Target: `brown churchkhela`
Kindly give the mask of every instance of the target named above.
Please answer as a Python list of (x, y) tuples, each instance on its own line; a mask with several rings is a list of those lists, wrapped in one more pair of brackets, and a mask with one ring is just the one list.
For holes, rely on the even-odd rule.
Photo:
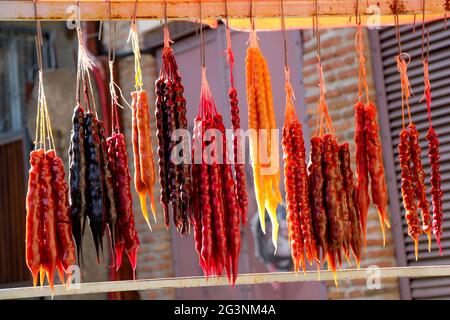
[(372, 196), (372, 201), (375, 205), (377, 207), (381, 226), (383, 233), (383, 243), (385, 243), (385, 236), (384, 225), (386, 225), (389, 229), (390, 225), (386, 209), (388, 199), (387, 194), (382, 153), (382, 146), (379, 137), (379, 129), (376, 117), (377, 114), (376, 107), (370, 103), (364, 107), (364, 124), (365, 142), (368, 170), (370, 177), (371, 192)]
[(355, 257), (358, 268), (360, 264), (363, 241), (362, 235), (358, 208), (356, 201), (356, 194), (352, 170), (350, 164), (350, 152), (348, 143), (344, 143), (340, 145), (339, 153), (341, 164), (341, 170), (345, 191), (347, 198), (347, 210), (348, 208), (350, 226), (347, 230), (349, 244)]
[(339, 158), (335, 156), (335, 145), (337, 145), (336, 138), (329, 134), (328, 134), (323, 137), (324, 144), (323, 163), (325, 164), (324, 168), (325, 184), (325, 203), (328, 226), (329, 226), (329, 232), (328, 257), (330, 266), (332, 270), (336, 270), (336, 257), (340, 260), (341, 253), (340, 252), (344, 238), (344, 232), (343, 228), (341, 200), (338, 180), (338, 176), (340, 173), (339, 163), (337, 161)]
[(322, 249), (322, 254), (321, 261), (325, 260), (327, 255), (328, 247), (327, 220), (324, 199), (324, 191), (325, 181), (322, 167), (323, 147), (323, 139), (317, 136), (311, 138), (311, 143), (310, 162), (308, 166), (310, 193), (310, 202), (312, 213), (313, 225), (318, 247)]
[(360, 214), (359, 216), (364, 242), (364, 246), (366, 246), (366, 228), (368, 212), (370, 204), (370, 200), (368, 191), (369, 183), (369, 179), (366, 149), (366, 141), (364, 129), (364, 104), (361, 102), (357, 102), (354, 107), (355, 111), (355, 135), (356, 157), (356, 173), (357, 177), (356, 196), (357, 203)]
[[(155, 113), (157, 125), (158, 150), (159, 160), (159, 176), (161, 187), (161, 195), (160, 199), (163, 206), (164, 214), (164, 221), (167, 228), (170, 224), (169, 204), (171, 205), (172, 217), (173, 222), (180, 234), (185, 234), (189, 232), (190, 211), (191, 195), (191, 165), (189, 160), (190, 154), (183, 154), (188, 144), (187, 137), (183, 135), (178, 137), (179, 129), (187, 130), (186, 107), (186, 101), (183, 94), (184, 90), (175, 57), (172, 49), (170, 45), (168, 26), (164, 26), (164, 46), (160, 74), (155, 84), (156, 100), (156, 108)], [(171, 158), (172, 152), (180, 141), (185, 147), (179, 156), (182, 158), (182, 163), (177, 163)]]

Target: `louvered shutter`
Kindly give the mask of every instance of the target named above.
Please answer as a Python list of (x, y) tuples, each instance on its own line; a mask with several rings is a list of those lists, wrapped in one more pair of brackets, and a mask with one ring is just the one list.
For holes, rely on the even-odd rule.
[[(407, 228), (401, 194), (401, 172), (398, 159), (398, 150), (399, 134), (402, 128), (400, 75), (397, 70), (395, 57), (398, 53), (398, 47), (394, 28), (386, 28), (379, 31), (379, 37), (382, 65), (382, 73), (384, 80), (390, 132), (394, 154), (394, 163), (399, 199), (389, 199), (400, 203), (404, 241), (406, 252), (406, 263), (411, 266), (422, 265), (435, 265), (450, 264), (450, 216), (448, 212), (450, 208), (450, 199), (448, 195), (450, 187), (450, 29), (444, 30), (444, 21), (438, 21), (429, 24), (430, 40), (430, 61), (429, 68), (432, 91), (432, 112), (433, 124), (439, 136), (440, 144), (442, 189), (444, 193), (444, 233), (441, 241), (443, 248), (443, 256), (439, 256), (438, 248), (433, 235), (432, 250), (430, 254), (427, 250), (427, 235), (421, 235), (419, 249), (419, 260), (415, 262), (414, 249), (414, 243), (407, 234)], [(411, 61), (408, 66), (408, 73), (413, 95), (410, 100), (411, 115), (420, 133), (420, 145), (422, 149), (422, 161), (427, 176), (426, 180), (429, 199), (430, 181), (430, 162), (428, 158), (428, 149), (425, 137), (428, 127), (428, 122), (426, 104), (419, 102), (423, 94), (423, 69), (421, 55), (422, 50), (421, 25), (418, 24), (414, 33), (411, 25), (401, 27), (402, 51), (410, 55)], [(442, 278), (410, 279), (411, 298), (416, 299), (450, 299), (450, 277)]]

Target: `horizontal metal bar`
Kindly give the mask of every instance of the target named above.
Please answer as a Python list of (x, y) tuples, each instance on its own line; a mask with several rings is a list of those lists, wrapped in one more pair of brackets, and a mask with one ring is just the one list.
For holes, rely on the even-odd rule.
[[(32, 20), (36, 18), (43, 20), (69, 20), (75, 17), (77, 0), (37, 0), (37, 17), (35, 13), (35, 8), (33, 0), (0, 0), (0, 20)], [(347, 17), (355, 15), (355, 0), (318, 0), (319, 8), (319, 16), (324, 17)], [(172, 19), (199, 19), (199, 1), (179, 0), (167, 0), (167, 18)], [(80, 20), (109, 20), (109, 2), (104, 0), (79, 0)], [(310, 18), (315, 14), (315, 8), (314, 1), (308, 0), (284, 0), (285, 17)], [(139, 0), (137, 4), (137, 19), (164, 19), (164, 0)], [(281, 13), (279, 0), (253, 0), (252, 16), (256, 18), (279, 18)], [(132, 17), (134, 12), (135, 0), (111, 0), (111, 18), (115, 20), (128, 20)], [(224, 18), (225, 14), (224, 0), (202, 0), (202, 16), (206, 19), (213, 19)], [(393, 11), (390, 7), (390, 1), (380, 1), (375, 5), (368, 7), (366, 1), (359, 1), (359, 12), (362, 16), (373, 15), (380, 15), (387, 16), (392, 15)], [(233, 18), (248, 18), (250, 14), (250, 0), (228, 0), (228, 17)], [(422, 15), (422, 0), (402, 0), (397, 13), (402, 16)], [(445, 11), (443, 0), (426, 0), (426, 15), (444, 15)]]
[[(77, 289), (73, 288), (69, 289), (62, 285), (55, 286), (53, 296), (58, 296), (88, 294), (138, 290), (136, 291), (176, 288), (203, 287), (224, 286), (229, 285), (226, 277), (222, 277), (205, 279), (204, 277), (181, 277), (138, 280), (81, 283)], [(450, 265), (445, 265), (441, 266), (396, 267), (384, 268), (371, 268), (342, 270), (337, 272), (337, 281), (343, 280), (364, 279), (378, 277), (379, 279), (394, 278), (414, 278), (431, 277), (450, 276)], [(276, 282), (281, 283), (285, 283), (315, 281), (328, 281), (334, 279), (331, 271), (309, 271), (304, 273), (285, 272), (273, 273), (245, 274), (240, 275), (236, 281), (236, 285), (242, 285), (263, 284)], [(0, 300), (5, 299), (16, 299), (52, 296), (52, 290), (47, 286), (42, 287), (31, 287), (0, 289)]]

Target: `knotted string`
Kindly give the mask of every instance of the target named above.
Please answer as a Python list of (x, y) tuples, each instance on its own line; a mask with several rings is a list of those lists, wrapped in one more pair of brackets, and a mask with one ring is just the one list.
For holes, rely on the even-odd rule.
[(371, 103), (370, 102), (369, 95), (369, 91), (367, 83), (367, 78), (365, 65), (366, 59), (364, 53), (365, 48), (364, 44), (362, 26), (361, 24), (358, 24), (358, 28), (356, 33), (355, 42), (355, 48), (358, 55), (359, 66), (358, 75), (358, 98), (361, 103), (363, 88), (365, 91), (367, 104)]
[(286, 96), (285, 113), (285, 123), (287, 123), (293, 119), (296, 118), (296, 115), (294, 103), (295, 97), (293, 89), (290, 80), (290, 72), (288, 67), (285, 67), (285, 92)]
[(134, 56), (135, 81), (135, 85), (136, 91), (141, 91), (143, 87), (142, 73), (141, 69), (140, 60), (141, 57), (139, 45), (139, 40), (137, 26), (136, 21), (134, 18), (131, 22), (130, 32), (129, 37), (127, 43), (131, 38), (131, 43)]
[(401, 81), (402, 101), (402, 128), (405, 129), (404, 112), (405, 105), (406, 105), (410, 125), (412, 122), (411, 114), (410, 112), (409, 99), (411, 95), (411, 89), (407, 72), (407, 66), (410, 61), (410, 56), (405, 53), (401, 54), (404, 55), (409, 59), (407, 63), (402, 56), (398, 55), (396, 57), (397, 65), (397, 69), (400, 74)]
[(202, 119), (214, 117), (216, 114), (217, 116), (217, 111), (214, 100), (212, 96), (208, 81), (207, 82), (206, 71), (206, 67), (202, 67), (201, 74), (202, 72), (201, 78), (202, 76), (201, 83), (201, 90), (199, 108), (199, 115), (200, 113)]
[(43, 45), (41, 24), (37, 17), (38, 17), (37, 10), (37, 0), (34, 0), (34, 6), (36, 26), (36, 32), (35, 39), (38, 68), (38, 102), (36, 118), (36, 132), (34, 144), (36, 149), (38, 147), (47, 150), (47, 144), (46, 140), (48, 140), (49, 149), (55, 149), (55, 145), (52, 130), (51, 120), (50, 119), (47, 104), (44, 88), (43, 76), (42, 44)]
[(426, 100), (428, 116), (429, 124), (430, 127), (432, 127), (431, 110), (431, 86), (429, 78), (429, 74), (428, 65), (429, 64), (428, 59), (424, 59), (423, 61), (424, 81), (424, 94), (420, 101), (421, 102), (422, 102), (424, 98)]
[(334, 130), (331, 118), (328, 111), (328, 107), (326, 102), (325, 95), (326, 91), (323, 74), (323, 70), (320, 57), (318, 54), (317, 56), (318, 63), (317, 64), (319, 76), (319, 100), (317, 106), (317, 111), (316, 126), (316, 130), (318, 130), (318, 135), (323, 137), (324, 131), (323, 127), (325, 123), (325, 132), (334, 135)]
[(225, 10), (226, 28), (226, 32), (227, 50), (226, 48), (227, 63), (229, 66), (230, 80), (230, 84), (233, 89), (234, 87), (234, 78), (233, 74), (234, 58), (234, 54), (232, 50), (231, 37), (229, 25), (228, 15), (228, 11), (227, 0), (225, 0)]
[(292, 120), (296, 118), (296, 115), (294, 102), (295, 98), (294, 91), (291, 84), (290, 79), (290, 72), (288, 64), (287, 51), (287, 43), (286, 30), (284, 10), (284, 4), (283, 0), (280, 0), (281, 12), (281, 26), (283, 38), (284, 58), (285, 82), (285, 92), (286, 96), (285, 113), (285, 124)]
[(420, 101), (421, 103), (424, 99), (426, 100), (428, 117), (429, 122), (429, 126), (432, 127), (431, 110), (431, 86), (429, 78), (429, 31), (427, 27), (427, 35), (426, 50), (425, 47), (425, 0), (423, 0), (422, 5), (423, 12), (422, 13), (422, 56), (424, 76), (424, 92), (423, 96)]
[[(90, 59), (85, 48), (84, 44), (82, 31), (79, 27), (77, 30), (78, 44), (78, 59), (77, 72), (78, 90), (77, 102), (79, 105), (80, 99), (79, 93), (80, 89), (80, 84), (82, 84), (84, 89), (84, 97), (86, 102), (88, 106), (88, 110), (91, 111), (90, 96), (91, 98), (94, 109), (95, 115), (97, 118), (97, 113), (93, 88), (92, 83), (90, 76), (90, 71), (92, 71), (95, 66), (94, 62)], [(90, 95), (88, 94), (90, 89)]]

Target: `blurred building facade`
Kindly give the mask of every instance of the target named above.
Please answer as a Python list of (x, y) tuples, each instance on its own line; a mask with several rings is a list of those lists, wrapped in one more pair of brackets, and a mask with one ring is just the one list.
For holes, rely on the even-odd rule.
[[(400, 81), (392, 60), (395, 44), (389, 29), (365, 31), (368, 84), (371, 98), (378, 105), (385, 166), (390, 199), (389, 205), (392, 227), (387, 231), (386, 246), (382, 246), (382, 236), (375, 207), (370, 209), (367, 230), (367, 249), (361, 261), (361, 267), (383, 267), (415, 265), (411, 257), (411, 245), (406, 234), (399, 189), (398, 163), (395, 137), (398, 133), (395, 90), (401, 90), (389, 84)], [(14, 176), (3, 176), (1, 202), (9, 204), (0, 208), (2, 235), (0, 286), (26, 285), (30, 283), (24, 260), (24, 200), (26, 189), (28, 154), (34, 131), (27, 128), (33, 127), (35, 102), (32, 73), (28, 81), (15, 80), (19, 90), (2, 93), (0, 142), (0, 170), (7, 173), (12, 164), (11, 159), (18, 159), (16, 175), (24, 182), (20, 185), (14, 185)], [(428, 280), (381, 280), (381, 288), (369, 289), (366, 280), (340, 281), (338, 291), (332, 283), (318, 282), (227, 287), (172, 289), (123, 294), (87, 296), (81, 298), (204, 299), (369, 299), (449, 298), (450, 294), (445, 288), (450, 279)], [(327, 91), (326, 96), (336, 132), (341, 143), (347, 140), (354, 153), (354, 104), (357, 100), (358, 86), (358, 62), (354, 47), (356, 29), (329, 29), (322, 32), (321, 54)], [(63, 23), (44, 24), (48, 45), (48, 62), (44, 78), (49, 108), (58, 121), (53, 121), (57, 139), (65, 142), (57, 145), (59, 154), (66, 155), (70, 131), (70, 121), (75, 100), (74, 78), (77, 47), (75, 31), (66, 29)], [(134, 213), (141, 243), (137, 271), (137, 279), (202, 275), (191, 236), (180, 237), (174, 229), (166, 230), (163, 222), (162, 209), (158, 207), (158, 222), (151, 233), (140, 213), (137, 196), (133, 189)], [(318, 77), (316, 63), (316, 41), (311, 31), (288, 31), (288, 56), (297, 112), (302, 122), (307, 150), (309, 150), (309, 139), (314, 133), (316, 103), (318, 99)], [(285, 225), (281, 222), (280, 249), (275, 257), (269, 254), (273, 248), (258, 230), (251, 170), (247, 164), (247, 189), (250, 197), (248, 226), (242, 229), (242, 248), (239, 268), (242, 273), (292, 270), (286, 239)], [(182, 75), (187, 103), (189, 123), (193, 123), (199, 101), (200, 85), (200, 43), (195, 23), (175, 22), (170, 24), (173, 46)], [(217, 107), (224, 117), (225, 126), (231, 127), (227, 94), (229, 83), (225, 54), (226, 42), (224, 25), (205, 32), (207, 74)], [(277, 124), (281, 129), (284, 117), (284, 81), (282, 37), (280, 32), (259, 32), (260, 45), (268, 61), (271, 72)], [(140, 25), (143, 79), (152, 111), (154, 98), (154, 83), (158, 75), (162, 42), (162, 30), (158, 24)], [(117, 23), (116, 40), (116, 77), (125, 97), (130, 101), (130, 92), (134, 90), (134, 61), (128, 39), (129, 23)], [(433, 70), (450, 70), (450, 65), (442, 63), (449, 45), (439, 45), (448, 33), (436, 24), (429, 27), (433, 29), (430, 56), (430, 75), (438, 84), (436, 105), (445, 105), (450, 95), (449, 79), (433, 78)], [(241, 114), (241, 127), (247, 129), (247, 111), (245, 87), (244, 62), (248, 33), (231, 32), (235, 58), (235, 76)], [(108, 253), (101, 265), (96, 265), (90, 235), (88, 231), (85, 237), (87, 262), (83, 268), (83, 281), (100, 281), (110, 279), (130, 279), (129, 265), (117, 274), (110, 268)], [(89, 23), (87, 35), (101, 65), (105, 65), (108, 28), (107, 22), (103, 27), (103, 40), (96, 41), (98, 25)], [(420, 61), (411, 64), (413, 91), (417, 93), (413, 105), (418, 123), (427, 110), (418, 101), (421, 95), (420, 70)], [(438, 264), (448, 262), (450, 251), (449, 234), (447, 230), (443, 236), (444, 256), (437, 259), (435, 246), (430, 254), (421, 248), (419, 264)], [(121, 125), (127, 140), (130, 168), (133, 174), (131, 143), (131, 112), (126, 108), (121, 111)], [(439, 119), (450, 116), (442, 114), (437, 110), (438, 132), (443, 140), (442, 149), (446, 151), (450, 134)], [(417, 58), (419, 35), (407, 29), (406, 45)], [(445, 154), (442, 158), (444, 192), (450, 184), (446, 164), (449, 160)], [(11, 84), (10, 72), (2, 68), (0, 88)], [(8, 28), (26, 28), (32, 35), (33, 24), (16, 25), (9, 23)], [(155, 121), (152, 122), (154, 158), (157, 150)], [(25, 52), (12, 48), (8, 54), (19, 59)], [(11, 115), (17, 106), (23, 111), (17, 121)], [(20, 140), (11, 140), (11, 131), (20, 131)], [(0, 48), (0, 53), (4, 54), (3, 44), (10, 46), (10, 34)], [(4, 243), (19, 243), (13, 251)], [(424, 139), (427, 127), (418, 126)], [(3, 36), (6, 25), (0, 24), (0, 35)], [(283, 220), (284, 209), (280, 207), (279, 219)], [(155, 186), (155, 196), (159, 199), (159, 187)], [(426, 159), (426, 146), (423, 142), (423, 158)], [(30, 53), (29, 63), (36, 68)], [(13, 148), (10, 141), (20, 141)]]

